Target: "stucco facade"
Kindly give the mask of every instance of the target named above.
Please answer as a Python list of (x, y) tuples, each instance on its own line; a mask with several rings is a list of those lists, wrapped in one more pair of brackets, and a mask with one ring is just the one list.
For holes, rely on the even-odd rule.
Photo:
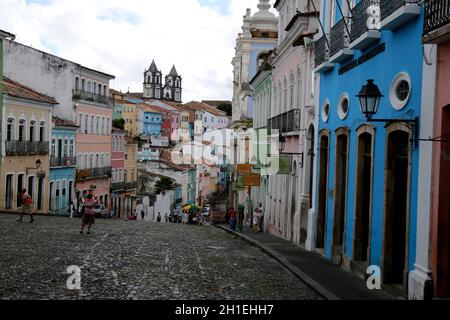
[[(421, 36), (423, 24), (423, 10), (416, 4), (407, 4), (415, 7), (407, 22), (399, 17), (398, 12), (383, 11), (380, 24), (371, 26), (364, 23), (357, 27), (350, 28), (349, 42), (344, 41), (347, 30), (338, 7), (330, 6), (330, 1), (321, 1), (322, 22), (326, 27), (326, 35), (320, 34), (316, 36), (316, 70), (320, 75), (320, 97), (316, 109), (319, 124), (318, 133), (316, 191), (315, 216), (312, 228), (315, 249), (333, 262), (363, 275), (370, 264), (381, 268), (381, 279), (384, 285), (397, 285), (407, 292), (409, 274), (414, 268), (416, 250), (418, 174), (420, 145), (416, 144), (415, 135), (421, 130), (413, 124), (415, 119), (421, 117), (423, 62)], [(362, 112), (357, 95), (371, 78), (383, 94), (377, 113), (372, 117), (380, 122), (369, 121)], [(345, 14), (351, 9), (353, 18), (365, 22), (364, 10), (371, 2), (362, 0), (349, 9), (347, 1), (339, 2)], [(329, 55), (320, 49), (331, 45)], [(326, 39), (338, 39), (327, 44)], [(404, 58), (404, 52), (408, 52), (408, 59)], [(380, 6), (388, 6), (385, 1)]]
[[(47, 214), (49, 210), (49, 171), (50, 167), (49, 156), (49, 141), (52, 119), (52, 107), (57, 104), (54, 99), (46, 98), (32, 90), (8, 79), (3, 78), (4, 100), (4, 109), (2, 121), (4, 125), (2, 129), (2, 161), (0, 183), (0, 209), (9, 212), (18, 212), (21, 207), (20, 195), (21, 189), (27, 189), (33, 200), (33, 213)], [(31, 98), (20, 94), (24, 91), (32, 94)]]

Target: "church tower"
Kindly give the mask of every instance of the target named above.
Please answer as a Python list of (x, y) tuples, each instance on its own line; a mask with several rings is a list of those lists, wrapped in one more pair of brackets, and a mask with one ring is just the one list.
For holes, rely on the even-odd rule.
[(169, 74), (165, 78), (165, 84), (163, 92), (163, 97), (164, 99), (173, 101), (181, 103), (182, 101), (182, 79), (180, 75), (178, 73), (175, 67), (176, 66), (173, 66)]
[(143, 97), (150, 99), (162, 99), (162, 74), (160, 70), (159, 71), (153, 59), (150, 68), (144, 72), (144, 80)]

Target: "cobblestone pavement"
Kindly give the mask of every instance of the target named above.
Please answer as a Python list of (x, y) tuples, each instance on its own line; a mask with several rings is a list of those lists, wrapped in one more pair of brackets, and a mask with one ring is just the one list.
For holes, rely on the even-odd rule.
[[(79, 235), (79, 219), (48, 217), (36, 217), (36, 224), (16, 223), (17, 216), (0, 214), (0, 299), (134, 299), (138, 300), (171, 299), (264, 299), (321, 299), (316, 293), (274, 261), (259, 250), (214, 227), (102, 220), (97, 220), (91, 235)], [(67, 289), (67, 267), (72, 265), (81, 267), (81, 291), (71, 291)]]

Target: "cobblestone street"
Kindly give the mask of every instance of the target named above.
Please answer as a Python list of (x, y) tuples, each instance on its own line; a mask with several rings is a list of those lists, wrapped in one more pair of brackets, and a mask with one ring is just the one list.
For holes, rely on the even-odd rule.
[[(155, 224), (127, 221), (97, 220), (91, 235), (79, 235), (79, 219), (47, 217), (37, 217), (35, 224), (17, 223), (15, 215), (0, 215), (1, 232), (0, 237), (0, 299), (194, 299), (321, 299), (316, 293), (277, 263), (257, 249), (214, 227), (165, 224)], [(73, 265), (81, 267), (81, 291), (69, 291), (65, 283), (69, 277), (66, 268)]]

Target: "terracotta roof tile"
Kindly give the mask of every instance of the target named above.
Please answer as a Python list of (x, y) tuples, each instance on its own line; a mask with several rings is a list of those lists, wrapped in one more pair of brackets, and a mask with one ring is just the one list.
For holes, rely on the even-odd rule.
[(54, 98), (38, 92), (32, 89), (10, 79), (6, 77), (3, 77), (3, 93), (13, 97), (25, 99), (40, 102), (56, 105), (58, 103)]
[(73, 122), (65, 119), (63, 119), (55, 116), (54, 115), (52, 119), (55, 126), (60, 127), (68, 127), (77, 128), (80, 127)]

